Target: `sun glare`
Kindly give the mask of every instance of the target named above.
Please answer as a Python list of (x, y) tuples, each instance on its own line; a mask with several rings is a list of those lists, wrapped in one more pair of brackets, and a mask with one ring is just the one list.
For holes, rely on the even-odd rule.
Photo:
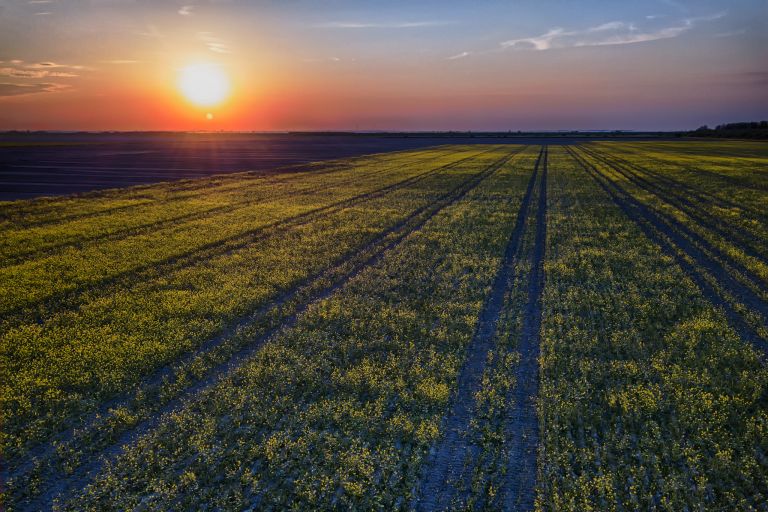
[(189, 65), (182, 69), (179, 78), (179, 88), (183, 95), (191, 102), (201, 106), (212, 106), (220, 103), (225, 100), (230, 90), (230, 83), (228, 77), (220, 67), (214, 64), (203, 63)]

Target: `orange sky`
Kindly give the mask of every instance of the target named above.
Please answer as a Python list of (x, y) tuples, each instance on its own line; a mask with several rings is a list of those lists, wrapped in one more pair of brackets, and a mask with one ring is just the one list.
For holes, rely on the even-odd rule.
[[(159, 2), (35, 0), (0, 7), (0, 129), (125, 130), (220, 130), (363, 129), (385, 130), (660, 129), (690, 128), (703, 124), (768, 117), (768, 53), (766, 4), (761, 1), (725, 2), (721, 1), (624, 3), (582, 2), (577, 10), (570, 2), (521, 2), (512, 6), (489, 1), (459, 3), (423, 2), (331, 2), (322, 10), (313, 2)], [(177, 77), (184, 65), (211, 62), (224, 70), (233, 86), (227, 101), (212, 107), (199, 107), (180, 94)]]

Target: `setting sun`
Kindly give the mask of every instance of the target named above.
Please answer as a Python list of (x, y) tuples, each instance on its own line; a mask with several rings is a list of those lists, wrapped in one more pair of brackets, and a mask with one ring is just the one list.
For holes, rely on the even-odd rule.
[(225, 100), (229, 93), (230, 89), (230, 82), (228, 77), (220, 67), (214, 64), (209, 64), (192, 64), (182, 69), (179, 78), (179, 87), (181, 92), (188, 101), (201, 106), (210, 106), (218, 104)]

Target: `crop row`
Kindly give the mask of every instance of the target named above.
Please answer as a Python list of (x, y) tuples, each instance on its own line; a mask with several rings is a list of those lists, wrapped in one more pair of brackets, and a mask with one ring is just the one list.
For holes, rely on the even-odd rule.
[(441, 424), (441, 436), (425, 464), (414, 508), (425, 512), (468, 509), (513, 510), (532, 508), (536, 473), (536, 411), (530, 399), (536, 397), (538, 340), (540, 313), (541, 268), (546, 221), (547, 147), (542, 147), (527, 185), (505, 253), (478, 319), (477, 326), (460, 371), (448, 413)]
[(732, 185), (719, 187), (720, 191), (731, 197), (726, 198), (702, 190), (694, 180), (673, 178), (674, 174), (665, 169), (659, 169), (652, 164), (640, 165), (620, 156), (583, 147), (593, 161), (607, 165), (617, 172), (624, 181), (654, 196), (663, 208), (680, 216), (686, 216), (696, 223), (729, 241), (754, 260), (764, 264), (768, 259), (768, 229), (765, 225), (768, 214), (760, 205), (765, 194), (749, 191), (753, 201), (738, 198), (740, 187)]
[(624, 157), (637, 162), (649, 164), (663, 170), (666, 175), (695, 183), (701, 188), (725, 198), (732, 197), (741, 202), (742, 198), (749, 203), (759, 199), (750, 191), (767, 191), (765, 160), (765, 144), (760, 143), (716, 141), (702, 145), (658, 143), (650, 144), (595, 144), (597, 148), (620, 154)]

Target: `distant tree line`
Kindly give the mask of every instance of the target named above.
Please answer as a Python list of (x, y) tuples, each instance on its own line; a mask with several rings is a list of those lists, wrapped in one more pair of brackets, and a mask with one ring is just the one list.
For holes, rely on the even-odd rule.
[(718, 125), (714, 128), (710, 128), (705, 125), (689, 133), (693, 136), (702, 137), (748, 138), (751, 139), (768, 139), (768, 121), (761, 121), (757, 122), (747, 122), (731, 123)]

